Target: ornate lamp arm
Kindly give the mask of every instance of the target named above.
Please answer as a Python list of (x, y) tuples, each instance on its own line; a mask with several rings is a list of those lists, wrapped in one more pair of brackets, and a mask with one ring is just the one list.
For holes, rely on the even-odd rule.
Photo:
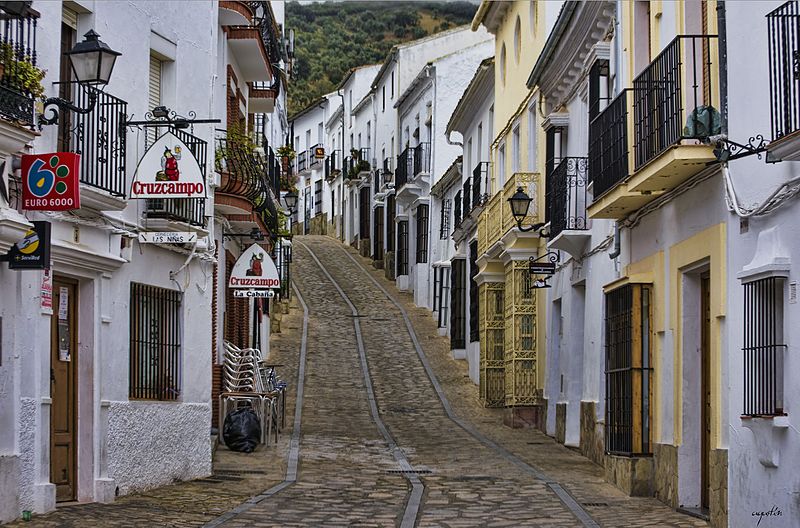
[[(93, 111), (97, 101), (97, 93), (93, 90), (88, 90), (88, 99), (89, 103), (86, 109), (81, 108), (73, 104), (72, 102), (59, 97), (54, 97), (46, 99), (43, 106), (43, 112), (39, 116), (39, 129), (41, 130), (43, 126), (57, 124), (59, 115), (58, 109), (68, 110), (78, 114), (87, 114)], [(45, 112), (47, 112), (49, 107), (50, 117), (45, 117)]]

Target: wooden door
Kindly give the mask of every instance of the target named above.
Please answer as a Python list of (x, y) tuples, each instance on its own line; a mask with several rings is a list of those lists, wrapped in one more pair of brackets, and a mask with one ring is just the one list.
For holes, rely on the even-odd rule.
[(51, 482), (56, 485), (56, 502), (71, 501), (76, 499), (76, 468), (77, 384), (76, 380), (77, 344), (77, 282), (55, 277), (53, 285), (53, 304), (54, 312), (51, 318), (51, 377), (50, 389), (52, 399), (50, 433), (50, 470)]
[(701, 382), (700, 386), (701, 400), (701, 475), (701, 507), (707, 509), (709, 505), (709, 464), (711, 429), (711, 413), (710, 374), (710, 348), (711, 328), (710, 305), (710, 280), (709, 276), (702, 276), (701, 281)]

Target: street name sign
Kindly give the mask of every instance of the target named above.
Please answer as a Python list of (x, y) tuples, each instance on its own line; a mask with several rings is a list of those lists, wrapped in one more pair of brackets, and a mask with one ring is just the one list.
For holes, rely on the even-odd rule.
[(197, 241), (197, 233), (193, 232), (139, 232), (139, 243), (146, 243), (177, 244), (184, 243), (192, 243)]
[(552, 262), (531, 262), (529, 265), (529, 273), (537, 275), (553, 275), (555, 272), (556, 264)]

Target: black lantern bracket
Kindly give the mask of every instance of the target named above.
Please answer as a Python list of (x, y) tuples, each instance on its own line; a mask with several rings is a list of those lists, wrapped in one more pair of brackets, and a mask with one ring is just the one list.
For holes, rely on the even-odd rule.
[[(80, 108), (70, 101), (59, 97), (53, 97), (44, 99), (42, 112), (38, 117), (38, 126), (40, 131), (47, 125), (53, 125), (58, 124), (59, 114), (59, 109), (63, 111), (69, 111), (74, 113), (83, 115), (91, 113), (95, 108), (97, 100), (97, 94), (95, 90), (87, 90), (88, 104), (87, 108)], [(49, 107), (50, 117), (46, 117), (44, 113), (48, 112)]]
[(197, 119), (195, 111), (189, 111), (186, 116), (180, 114), (164, 106), (156, 106), (151, 110), (146, 112), (144, 116), (145, 120), (125, 120), (122, 124), (123, 127), (160, 127), (169, 126), (178, 129), (184, 129), (192, 127), (196, 124), (216, 124), (221, 123), (221, 119)]
[[(730, 139), (725, 136), (721, 136), (712, 139), (715, 145), (713, 152), (716, 159), (716, 161), (709, 163), (723, 163), (737, 159), (754, 155), (760, 160), (763, 158), (763, 154), (767, 151), (768, 142), (761, 133), (749, 138), (746, 144), (739, 143)], [(767, 163), (772, 162), (767, 152)]]
[(227, 239), (240, 238), (249, 238), (257, 242), (264, 241), (266, 237), (264, 233), (257, 227), (253, 227), (250, 232), (244, 233), (223, 233), (223, 240)]

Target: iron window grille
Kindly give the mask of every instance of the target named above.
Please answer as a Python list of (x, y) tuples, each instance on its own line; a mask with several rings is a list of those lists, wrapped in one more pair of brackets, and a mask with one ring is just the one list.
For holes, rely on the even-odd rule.
[(462, 200), (463, 204), (462, 209), (462, 219), (467, 217), (471, 211), (472, 207), (472, 200), (471, 196), (472, 186), (472, 182), (471, 178), (466, 178), (462, 185)]
[(368, 240), (370, 237), (370, 203), (371, 191), (370, 187), (362, 187), (359, 192), (359, 219), (360, 223), (359, 228), (359, 235), (361, 240)]
[(651, 358), (651, 316), (650, 299), (651, 289), (650, 285), (630, 284), (606, 293), (605, 344), (606, 411), (606, 453), (630, 456), (651, 453), (650, 431), (651, 427), (652, 377)]
[(300, 151), (297, 156), (297, 162), (296, 166), (297, 168), (297, 172), (300, 173), (305, 172), (309, 168), (308, 157), (308, 151)]
[(416, 263), (428, 263), (428, 251), (429, 207), (428, 205), (421, 205), (417, 207), (416, 242)]
[(315, 216), (322, 214), (322, 180), (320, 180), (315, 182), (314, 201), (315, 212)]
[(182, 294), (177, 291), (132, 282), (130, 289), (130, 345), (129, 398), (134, 399), (159, 400), (176, 400), (180, 397), (181, 381), (181, 310)]
[(440, 304), (438, 308), (438, 328), (447, 328), (450, 317), (449, 318), (451, 279), (451, 271), (449, 267), (440, 267), (435, 269), (439, 272), (439, 295)]
[(450, 304), (451, 308), (450, 319), (450, 349), (461, 349), (465, 348), (466, 344), (465, 336), (466, 332), (466, 307), (465, 303), (466, 287), (466, 259), (454, 259), (451, 261), (452, 271), (452, 286), (450, 292), (451, 300)]
[(784, 286), (785, 280), (781, 277), (769, 277), (744, 284), (744, 331), (743, 352), (744, 374), (743, 397), (743, 416), (774, 416), (784, 414), (784, 392), (783, 387), (784, 365), (784, 357), (787, 347), (784, 341), (783, 316)]
[(373, 260), (382, 261), (384, 257), (384, 249), (383, 251), (384, 243), (383, 235), (384, 229), (384, 206), (377, 206), (374, 210), (374, 231)]
[(469, 294), (470, 304), (469, 313), (470, 335), (470, 342), (475, 342), (479, 341), (480, 330), (479, 325), (479, 288), (476, 280), (478, 273), (478, 267), (477, 262), (478, 256), (477, 241), (471, 241), (469, 247), (470, 263), (469, 286)]
[(410, 175), (414, 176), (414, 153), (415, 149), (412, 147), (406, 147), (398, 157), (395, 173), (395, 189), (399, 192), (407, 182)]
[[(485, 194), (487, 189), (489, 164), (488, 162), (479, 162), (473, 170), (472, 179), (472, 209), (485, 202), (486, 198)], [(482, 189), (485, 193), (480, 193)]]
[(609, 61), (605, 60), (596, 60), (592, 65), (589, 72), (589, 120), (590, 122), (607, 106), (611, 99), (608, 88), (609, 66)]
[(386, 235), (387, 239), (386, 241), (387, 251), (394, 251), (395, 247), (395, 233), (396, 203), (394, 194), (390, 194), (386, 200), (386, 215), (387, 219), (386, 226)]
[(408, 220), (404, 220), (397, 223), (398, 238), (397, 247), (398, 245), (397, 266), (397, 276), (408, 275), (408, 254), (409, 250), (408, 243)]
[(450, 234), (450, 217), (451, 199), (444, 199), (442, 202), (440, 224), (440, 239), (445, 240), (449, 238)]
[(440, 305), (440, 282), (441, 278), (440, 273), (440, 267), (434, 267), (433, 270), (434, 274), (433, 297), (433, 311), (438, 312)]
[(549, 212), (550, 227), (549, 231), (551, 239), (565, 230), (587, 230), (587, 218), (586, 213), (587, 199), (586, 188), (588, 159), (581, 157), (565, 157), (548, 177), (548, 192), (546, 199)]
[(772, 141), (775, 141), (800, 129), (800, 5), (797, 0), (790, 0), (767, 15), (769, 58)]

